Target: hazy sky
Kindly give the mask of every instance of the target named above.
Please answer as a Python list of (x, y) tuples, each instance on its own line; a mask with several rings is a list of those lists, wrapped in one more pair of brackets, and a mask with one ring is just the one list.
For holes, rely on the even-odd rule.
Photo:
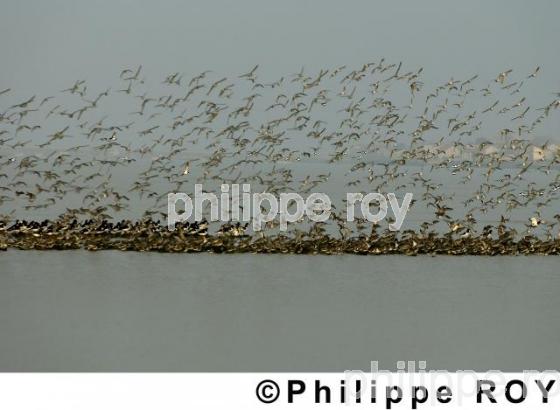
[[(124, 0), (90, 1), (68, 0), (3, 0), (0, 16), (0, 35), (3, 40), (0, 76), (0, 89), (11, 87), (23, 97), (31, 93), (52, 93), (70, 85), (77, 78), (86, 78), (93, 84), (116, 79), (121, 68), (143, 64), (146, 75), (159, 77), (174, 71), (182, 72), (187, 78), (205, 69), (211, 69), (226, 75), (238, 75), (257, 63), (261, 64), (260, 75), (272, 78), (297, 71), (303, 66), (310, 70), (346, 64), (355, 66), (384, 57), (390, 61), (403, 61), (407, 68), (425, 67), (423, 78), (427, 81), (443, 82), (451, 77), (462, 78), (478, 73), (484, 78), (494, 78), (497, 73), (511, 66), (519, 75), (529, 73), (539, 64), (542, 68), (540, 81), (525, 90), (526, 96), (543, 95), (549, 103), (552, 91), (560, 91), (560, 54), (558, 28), (559, 0), (528, 1), (524, 0), (489, 1), (485, 0), (454, 1), (444, 0), (398, 1), (285, 0), (281, 1), (252, 0), (248, 1), (168, 1)], [(560, 123), (556, 118), (551, 123), (557, 130)]]

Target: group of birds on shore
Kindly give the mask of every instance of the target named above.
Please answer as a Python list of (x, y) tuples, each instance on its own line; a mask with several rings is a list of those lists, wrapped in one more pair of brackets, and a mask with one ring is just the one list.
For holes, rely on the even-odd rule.
[[(517, 243), (544, 244), (538, 253), (555, 253), (559, 235), (560, 214), (556, 213), (560, 189), (560, 153), (553, 139), (542, 143), (535, 140), (560, 107), (560, 93), (553, 93), (536, 106), (522, 92), (539, 78), (540, 68), (520, 75), (510, 68), (485, 81), (476, 75), (463, 79), (446, 79), (432, 88), (422, 79), (423, 69), (406, 70), (402, 63), (389, 63), (383, 59), (353, 68), (344, 66), (309, 73), (303, 70), (268, 81), (261, 80), (258, 64), (243, 74), (227, 77), (208, 70), (187, 79), (180, 73), (172, 73), (153, 83), (148, 81), (141, 66), (122, 70), (113, 86), (94, 91), (86, 79), (75, 81), (53, 96), (30, 95), (16, 100), (16, 90), (0, 88), (0, 248), (104, 248), (186, 250), (191, 242), (198, 249), (239, 249), (265, 251), (283, 243), (290, 252), (308, 246), (349, 252), (367, 245), (391, 253), (407, 242), (418, 253), (434, 253), (434, 247), (454, 253), (483, 253), (498, 243), (509, 253), (525, 253)], [(265, 230), (251, 235), (246, 224), (234, 223), (191, 222), (170, 233), (164, 227), (169, 192), (193, 192), (196, 182), (217, 194), (221, 184), (251, 184), (253, 192), (283, 193), (337, 192), (341, 202), (333, 206), (331, 221), (320, 223), (292, 223), (288, 232), (278, 232), (278, 220), (268, 222)], [(352, 223), (345, 220), (345, 192), (414, 192), (408, 225), (399, 232), (383, 231), (383, 226), (359, 217)], [(150, 237), (148, 244), (136, 239)]]
[(208, 234), (208, 221), (179, 223), (173, 232), (157, 221), (146, 219), (134, 222), (128, 221), (112, 222), (88, 220), (79, 223), (75, 219), (70, 222), (62, 220), (37, 222), (18, 221), (10, 226), (0, 222), (0, 250), (6, 250), (10, 247), (25, 250), (63, 250), (82, 249), (91, 250), (148, 251), (182, 253), (212, 252), (223, 253), (323, 254), (327, 255), (340, 254), (372, 255), (389, 254), (401, 254), (410, 256), (443, 254), (448, 255), (529, 255), (533, 254), (560, 255), (560, 240), (540, 239), (534, 236), (515, 237), (514, 232), (501, 222), (497, 227), (497, 235), (492, 235), (492, 226), (485, 226), (481, 235), (456, 238), (451, 231), (441, 236), (432, 231), (424, 235), (409, 229), (400, 233), (387, 230), (379, 234), (374, 228), (370, 235), (360, 235), (347, 238), (332, 236), (318, 230), (298, 231), (293, 235), (264, 235), (255, 237), (245, 234), (241, 223), (222, 225), (217, 234)]

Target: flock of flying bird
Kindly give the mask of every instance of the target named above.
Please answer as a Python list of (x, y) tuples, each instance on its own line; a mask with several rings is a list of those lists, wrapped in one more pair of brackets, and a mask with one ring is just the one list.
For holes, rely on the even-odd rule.
[[(51, 97), (28, 96), (14, 101), (16, 90), (0, 89), (0, 247), (34, 247), (49, 234), (51, 247), (69, 232), (85, 235), (131, 235), (135, 232), (163, 237), (172, 236), (160, 222), (166, 219), (168, 192), (193, 192), (195, 183), (203, 184), (205, 190), (219, 192), (219, 184), (250, 183), (253, 192), (293, 193), (330, 192), (340, 197), (330, 222), (292, 224), (289, 232), (278, 236), (278, 221), (271, 221), (256, 240), (280, 237), (301, 244), (302, 238), (325, 238), (326, 243), (349, 244), (357, 238), (391, 238), (393, 252), (401, 241), (432, 238), (431, 253), (436, 239), (449, 241), (452, 247), (470, 240), (497, 240), (507, 232), (507, 240), (530, 238), (546, 243), (559, 241), (560, 215), (556, 213), (560, 190), (560, 153), (552, 142), (535, 144), (535, 137), (560, 107), (560, 93), (551, 94), (543, 104), (532, 106), (523, 90), (539, 77), (540, 67), (520, 75), (508, 69), (483, 82), (477, 75), (464, 79), (450, 78), (429, 88), (422, 79), (423, 69), (406, 70), (401, 63), (389, 63), (383, 59), (354, 68), (343, 66), (311, 73), (304, 70), (269, 81), (261, 80), (258, 65), (240, 75), (225, 77), (208, 70), (188, 79), (175, 72), (152, 84), (147, 80), (141, 66), (123, 70), (113, 86), (95, 91), (86, 80), (78, 80)], [(346, 191), (415, 193), (406, 226), (399, 233), (377, 233), (379, 227), (360, 217), (351, 223), (346, 221), (344, 199)], [(247, 237), (244, 225), (223, 224), (215, 235), (208, 235), (206, 224), (186, 224), (178, 231), (199, 237), (223, 237)], [(111, 245), (95, 242), (100, 249)]]

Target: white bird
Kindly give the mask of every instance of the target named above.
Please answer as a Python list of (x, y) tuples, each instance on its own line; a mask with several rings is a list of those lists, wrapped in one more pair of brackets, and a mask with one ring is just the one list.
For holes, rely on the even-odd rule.
[(530, 220), (531, 225), (532, 227), (536, 227), (541, 224), (545, 222), (540, 219), (540, 218), (535, 217), (531, 217)]

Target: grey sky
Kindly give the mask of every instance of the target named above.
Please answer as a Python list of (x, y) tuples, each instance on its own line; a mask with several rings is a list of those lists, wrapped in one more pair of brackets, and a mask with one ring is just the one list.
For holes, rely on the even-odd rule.
[[(478, 72), (483, 78), (492, 78), (501, 70), (512, 67), (519, 75), (529, 73), (539, 64), (542, 68), (540, 80), (524, 90), (528, 97), (541, 96), (549, 102), (552, 91), (560, 91), (560, 54), (558, 44), (558, 17), (560, 13), (560, 2), (553, 0), (534, 1), (518, 0), (489, 1), (485, 0), (456, 1), (442, 0), (407, 1), (314, 1), (296, 0), (274, 1), (153, 1), (121, 0), (103, 1), (51, 0), (4, 0), (0, 17), (0, 34), (2, 38), (2, 68), (0, 72), (0, 88), (12, 87), (18, 95), (52, 93), (70, 85), (73, 80), (83, 77), (102, 86), (106, 79), (114, 80), (122, 68), (143, 63), (145, 75), (159, 77), (178, 70), (187, 78), (205, 69), (211, 69), (227, 75), (237, 75), (260, 62), (260, 75), (271, 78), (297, 71), (302, 65), (311, 70), (343, 64), (358, 65), (384, 57), (391, 61), (402, 61), (410, 68), (425, 67), (423, 78), (427, 81), (442, 82), (453, 76), (458, 79)], [(559, 120), (550, 120), (551, 133), (558, 130)]]

